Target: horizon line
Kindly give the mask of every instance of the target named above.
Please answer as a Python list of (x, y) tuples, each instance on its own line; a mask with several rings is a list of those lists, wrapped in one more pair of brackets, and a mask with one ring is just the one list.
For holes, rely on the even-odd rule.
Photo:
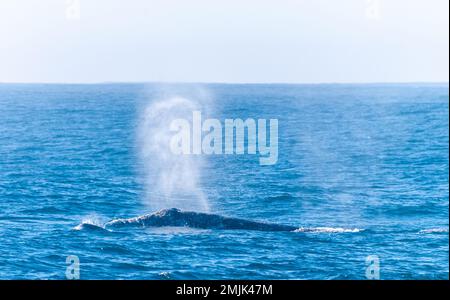
[(84, 82), (60, 82), (50, 81), (46, 82), (32, 81), (28, 82), (22, 81), (16, 81), (6, 82), (0, 81), (0, 84), (20, 84), (63, 85), (84, 85), (129, 84), (207, 84), (240, 85), (368, 85), (393, 84), (391, 85), (400, 84), (436, 84), (449, 85), (449, 81), (390, 81), (354, 82), (349, 81), (347, 82), (298, 82), (243, 82), (207, 81), (136, 81), (106, 81)]

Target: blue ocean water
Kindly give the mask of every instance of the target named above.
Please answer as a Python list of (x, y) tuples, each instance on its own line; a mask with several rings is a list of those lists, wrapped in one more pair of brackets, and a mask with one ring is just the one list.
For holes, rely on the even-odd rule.
[[(81, 279), (366, 279), (367, 256), (379, 257), (381, 279), (449, 279), (449, 84), (296, 85), (233, 85), (229, 84), (177, 85), (162, 88), (156, 84), (55, 85), (48, 84), (0, 84), (0, 279), (66, 279), (66, 256), (79, 256)], [(114, 230), (99, 230), (79, 224), (102, 224), (110, 220), (139, 216), (152, 212), (151, 205), (160, 195), (149, 193), (146, 181), (159, 171), (157, 158), (144, 164), (140, 157), (136, 134), (144, 107), (163, 94), (194, 98), (206, 94), (217, 118), (279, 118), (279, 160), (274, 166), (259, 166), (257, 155), (209, 155), (198, 169), (198, 187), (207, 199), (210, 212), (220, 215), (295, 226), (301, 229), (295, 232), (271, 232), (184, 228), (126, 228)]]

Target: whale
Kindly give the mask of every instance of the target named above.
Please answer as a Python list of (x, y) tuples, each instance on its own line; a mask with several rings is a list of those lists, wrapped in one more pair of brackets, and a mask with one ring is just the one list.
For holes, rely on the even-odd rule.
[(299, 228), (297, 227), (286, 225), (261, 222), (229, 217), (206, 213), (189, 211), (185, 211), (176, 208), (164, 209), (157, 212), (137, 217), (125, 219), (116, 219), (105, 223), (104, 228), (107, 229), (111, 229), (129, 227), (188, 227), (200, 229), (235, 230), (248, 230), (272, 232), (289, 232), (294, 231)]

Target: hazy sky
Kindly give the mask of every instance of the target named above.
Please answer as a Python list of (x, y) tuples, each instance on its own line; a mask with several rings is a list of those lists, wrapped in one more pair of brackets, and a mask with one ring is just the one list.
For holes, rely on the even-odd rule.
[(186, 0), (0, 0), (0, 82), (94, 82), (117, 81), (178, 81), (201, 82), (281, 82), (304, 83), (329, 82), (388, 82), (449, 81), (449, 0)]

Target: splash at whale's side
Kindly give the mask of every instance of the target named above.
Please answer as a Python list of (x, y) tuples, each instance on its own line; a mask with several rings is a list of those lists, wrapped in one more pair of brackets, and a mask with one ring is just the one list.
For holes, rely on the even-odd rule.
[(127, 219), (119, 219), (111, 221), (105, 224), (105, 228), (138, 227), (163, 227), (167, 226), (176, 227), (187, 227), (203, 229), (242, 230), (273, 231), (283, 231), (287, 232), (296, 230), (299, 228), (291, 226), (260, 222), (228, 217), (212, 214), (187, 211), (182, 211), (173, 207), (172, 209), (165, 209), (152, 214), (145, 215), (138, 217)]

